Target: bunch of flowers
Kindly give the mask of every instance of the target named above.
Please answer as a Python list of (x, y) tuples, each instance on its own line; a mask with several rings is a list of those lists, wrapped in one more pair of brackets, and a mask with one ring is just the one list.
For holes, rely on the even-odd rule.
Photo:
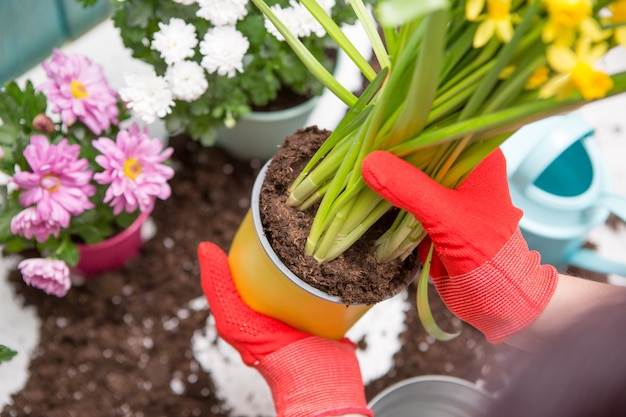
[(71, 287), (70, 268), (78, 263), (79, 253), (77, 243), (92, 244), (100, 242), (132, 224), (140, 214), (152, 212), (156, 199), (167, 199), (172, 192), (168, 183), (175, 171), (166, 164), (173, 150), (164, 148), (160, 140), (150, 138), (146, 130), (133, 123), (127, 128), (120, 127), (120, 122), (129, 118), (116, 91), (109, 86), (100, 66), (81, 55), (67, 55), (56, 49), (51, 59), (42, 64), (48, 79), (36, 88), (28, 80), (22, 88), (15, 82), (8, 82), (0, 91), (0, 170), (3, 176), (1, 190), (0, 239), (6, 253), (24, 253), (33, 249), (42, 257), (23, 259), (18, 266), (26, 282), (56, 296), (63, 297)]
[[(392, 207), (366, 186), (360, 175), (361, 160), (372, 150), (383, 149), (400, 156), (448, 187), (457, 187), (478, 164), (522, 125), (548, 116), (573, 110), (589, 102), (626, 91), (626, 73), (609, 74), (601, 67), (602, 59), (610, 49), (626, 46), (626, 0), (439, 0), (419, 1), (387, 0), (379, 3), (372, 17), (359, 0), (350, 1), (369, 36), (381, 69), (376, 73), (361, 60), (355, 61), (371, 83), (358, 98), (343, 89), (329, 73), (323, 71), (281, 19), (263, 0), (253, 0), (274, 23), (294, 49), (325, 84), (348, 104), (351, 109), (292, 186), (289, 204), (304, 210), (319, 202), (305, 251), (321, 263), (331, 261), (344, 252)], [(400, 210), (394, 223), (378, 240), (376, 255), (381, 262), (407, 257), (425, 237), (425, 231), (412, 215)], [(336, 26), (313, 0), (301, 1), (330, 34)], [(352, 57), (358, 53), (346, 38), (336, 37), (338, 45)], [(427, 266), (420, 280), (421, 295), (426, 296)], [(449, 337), (431, 326), (432, 333), (442, 338)]]
[[(279, 33), (248, 0), (130, 0), (116, 3), (113, 20), (121, 35), (124, 45), (132, 51), (133, 56), (151, 65), (147, 71), (125, 74), (126, 88), (120, 89), (120, 93), (135, 116), (148, 123), (163, 118), (170, 133), (183, 131), (206, 146), (213, 144), (221, 127), (233, 127), (241, 116), (253, 110), (263, 111), (276, 109), (277, 98), (282, 95), (294, 96), (301, 102), (322, 92), (324, 87), (297, 57)], [(327, 70), (334, 66), (336, 57), (329, 48), (336, 47), (327, 33), (298, 0), (273, 0), (271, 9), (283, 18), (316, 58)], [(324, 0), (319, 2), (338, 24), (354, 22), (355, 18), (346, 1)], [(91, 0), (79, 0), (88, 4)]]

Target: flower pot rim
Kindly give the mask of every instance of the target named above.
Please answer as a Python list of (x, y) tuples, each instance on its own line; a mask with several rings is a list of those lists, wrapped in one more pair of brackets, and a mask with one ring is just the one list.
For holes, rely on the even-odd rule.
[(132, 224), (121, 232), (109, 238), (105, 239), (100, 242), (93, 244), (78, 244), (77, 246), (82, 250), (99, 250), (107, 248), (113, 246), (118, 245), (121, 241), (125, 240), (128, 236), (136, 232), (138, 228), (141, 228), (145, 221), (152, 212), (141, 212)]
[[(310, 285), (302, 280), (287, 267), (273, 250), (269, 241), (265, 235), (261, 220), (260, 211), (260, 197), (261, 189), (263, 185), (267, 170), (271, 162), (271, 159), (264, 164), (256, 178), (253, 187), (251, 201), (251, 205), (252, 219), (256, 234), (266, 254), (278, 269), (293, 283), (305, 291), (324, 300), (339, 304), (347, 304), (340, 297), (328, 294), (325, 292)], [(365, 305), (356, 303), (351, 305)]]
[(466, 394), (459, 396), (457, 391), (450, 394), (445, 391), (445, 386), (449, 386), (455, 388), (465, 388), (475, 397), (475, 401), (483, 401), (487, 403), (493, 400), (494, 396), (486, 391), (476, 384), (465, 379), (450, 375), (428, 374), (408, 378), (395, 383), (382, 390), (369, 401), (368, 407), (375, 411), (376, 414), (381, 413), (383, 417), (390, 411), (383, 408), (390, 403), (397, 404), (403, 402), (408, 402), (413, 405), (415, 402), (419, 402), (419, 392), (416, 393), (417, 385), (426, 385), (437, 384), (442, 385), (443, 389), (439, 388), (437, 398), (431, 398), (432, 401), (439, 402), (449, 400), (451, 405), (457, 407), (463, 403), (468, 404)]
[(241, 116), (244, 119), (258, 121), (277, 121), (290, 118), (294, 116), (299, 115), (306, 111), (315, 107), (320, 98), (320, 95), (315, 95), (301, 103), (281, 110), (263, 111), (252, 111)]

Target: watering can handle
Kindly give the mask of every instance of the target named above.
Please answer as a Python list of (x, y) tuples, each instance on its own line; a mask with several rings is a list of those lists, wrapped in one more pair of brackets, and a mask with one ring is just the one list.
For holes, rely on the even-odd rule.
[[(567, 263), (574, 266), (604, 274), (615, 274), (626, 277), (626, 263), (608, 259), (600, 255), (596, 251), (589, 249), (581, 248), (570, 255), (567, 260)], [(607, 209), (612, 213), (619, 217), (621, 220), (626, 221), (626, 197), (614, 194), (605, 194), (600, 197), (595, 205), (600, 208)]]
[[(575, 112), (565, 116), (553, 116), (551, 123), (545, 125), (544, 124), (529, 125), (530, 128), (536, 127), (541, 129), (541, 131), (527, 130), (528, 134), (541, 134), (546, 138), (540, 141), (541, 146), (536, 146), (526, 155), (521, 163), (510, 176), (510, 180), (519, 190), (524, 190), (531, 185), (554, 160), (572, 145), (578, 141), (589, 137), (594, 134), (594, 129), (590, 126)], [(543, 129), (544, 125), (548, 129)]]

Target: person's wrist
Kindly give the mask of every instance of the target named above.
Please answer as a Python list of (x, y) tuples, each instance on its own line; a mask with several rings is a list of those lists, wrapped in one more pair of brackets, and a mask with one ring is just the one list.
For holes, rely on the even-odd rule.
[(354, 344), (346, 339), (336, 341), (312, 336), (289, 345), (269, 355), (259, 362), (256, 367), (270, 386), (278, 417), (311, 417), (357, 415), (372, 417), (372, 413), (367, 406), (360, 368), (356, 357)]
[(487, 261), (477, 268), (467, 273), (434, 281), (437, 290), (448, 307), (455, 315), (480, 330), (491, 343), (499, 343), (526, 327), (536, 319), (546, 307), (556, 288), (559, 274), (553, 266), (540, 263), (540, 256), (538, 252), (530, 250), (518, 227), (511, 237), (491, 260)]

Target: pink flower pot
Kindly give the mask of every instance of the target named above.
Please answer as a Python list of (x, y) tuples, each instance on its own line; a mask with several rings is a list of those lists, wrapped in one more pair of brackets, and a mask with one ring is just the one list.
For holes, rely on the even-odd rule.
[(138, 254), (142, 243), (141, 230), (144, 223), (150, 213), (141, 213), (137, 219), (124, 231), (114, 236), (99, 243), (91, 245), (83, 244), (78, 245), (80, 256), (79, 261), (73, 271), (79, 275), (86, 281), (105, 271), (111, 271), (119, 268)]

